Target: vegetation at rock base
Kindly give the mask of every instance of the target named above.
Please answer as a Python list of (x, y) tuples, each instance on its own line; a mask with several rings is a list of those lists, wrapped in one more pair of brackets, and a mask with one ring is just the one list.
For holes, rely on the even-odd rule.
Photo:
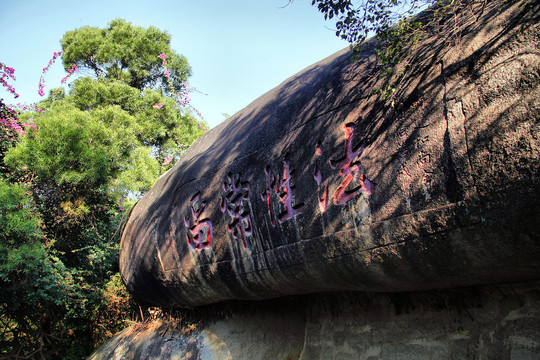
[(145, 29), (121, 20), (113, 20), (105, 29), (85, 27), (66, 33), (61, 41), (63, 50), (55, 53), (49, 65), (62, 55), (65, 70), (80, 75), (70, 85), (68, 94), (61, 89), (52, 89), (48, 97), (29, 110), (17, 111), (0, 101), (0, 319), (0, 359), (40, 359), (47, 358), (80, 359), (86, 356), (105, 340), (127, 325), (125, 321), (138, 309), (125, 289), (118, 272), (118, 246), (121, 229), (130, 208), (206, 129), (207, 125), (196, 116), (186, 100), (187, 84), (190, 68), (186, 59), (170, 48), (170, 35), (153, 27)]

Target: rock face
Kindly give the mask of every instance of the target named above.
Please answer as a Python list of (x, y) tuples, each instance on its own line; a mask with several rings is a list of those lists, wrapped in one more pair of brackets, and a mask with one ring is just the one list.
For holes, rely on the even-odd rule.
[(540, 297), (537, 284), (508, 286), (487, 286), (455, 292), (433, 292), (409, 294), (320, 294), (280, 300), (271, 310), (267, 305), (260, 305), (256, 312), (247, 311), (199, 325), (190, 333), (168, 328), (165, 324), (155, 323), (129, 328), (116, 336), (92, 355), (89, 360), (120, 359), (141, 360), (156, 359), (211, 360), (242, 359), (272, 360), (315, 359), (352, 360), (422, 359), (453, 360), (498, 359), (527, 360), (540, 359)]
[(381, 88), (372, 42), (353, 63), (349, 50), (342, 51), (298, 73), (199, 139), (135, 206), (123, 232), (120, 253), (120, 269), (128, 289), (140, 299), (159, 305), (173, 304), (195, 306), (233, 299), (267, 299), (286, 295), (338, 290), (399, 292), (540, 279), (540, 122), (540, 64), (538, 3), (506, 5), (494, 1), (468, 19), (462, 18), (460, 39), (444, 33), (424, 39), (417, 48), (392, 100), (384, 100), (373, 91)]

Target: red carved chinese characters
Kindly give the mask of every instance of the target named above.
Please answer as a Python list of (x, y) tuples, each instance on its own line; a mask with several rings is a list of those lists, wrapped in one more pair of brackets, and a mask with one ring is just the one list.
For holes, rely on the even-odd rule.
[[(330, 200), (335, 205), (342, 205), (348, 203), (362, 192), (371, 195), (375, 185), (361, 173), (361, 166), (359, 158), (365, 148), (362, 142), (354, 147), (355, 129), (354, 123), (346, 123), (343, 128), (345, 132), (345, 141), (343, 155), (339, 158), (330, 160), (326, 165), (339, 171), (338, 184), (331, 180), (327, 176), (323, 177), (321, 165), (323, 151), (320, 140), (316, 145), (315, 152), (316, 156), (313, 176), (318, 186), (317, 193), (318, 206), (321, 213), (327, 212)], [(266, 178), (265, 189), (261, 196), (262, 200), (267, 204), (271, 225), (276, 227), (276, 222), (281, 224), (302, 213), (305, 207), (304, 203), (299, 202), (294, 193), (295, 188), (292, 177), (294, 173), (288, 161), (282, 161), (283, 171), (278, 170), (273, 174), (270, 166), (266, 166), (265, 171)], [(226, 213), (231, 217), (227, 229), (234, 240), (241, 240), (244, 250), (249, 244), (249, 237), (253, 235), (253, 227), (249, 209), (250, 181), (242, 181), (242, 175), (229, 173), (223, 183), (223, 191), (220, 208), (222, 213)], [(198, 251), (212, 247), (212, 222), (203, 216), (206, 209), (206, 203), (200, 201), (200, 193), (196, 193), (189, 202), (191, 215), (183, 217), (187, 230), (186, 240), (191, 249)]]
[(346, 135), (345, 151), (342, 158), (335, 160), (330, 160), (331, 167), (340, 169), (340, 175), (345, 178), (333, 195), (334, 203), (338, 205), (344, 204), (356, 196), (362, 190), (371, 195), (373, 188), (373, 184), (363, 175), (361, 176), (360, 185), (351, 189), (347, 189), (356, 174), (360, 169), (360, 162), (355, 160), (364, 151), (364, 146), (361, 144), (353, 148), (353, 143), (352, 138), (354, 134), (354, 123), (347, 123), (344, 127)]
[(262, 201), (266, 201), (268, 207), (270, 219), (272, 226), (275, 226), (274, 214), (273, 212), (271, 199), (272, 191), (276, 183), (276, 177), (271, 175), (271, 173), (270, 166), (266, 166), (265, 170), (266, 178), (266, 187), (265, 192), (261, 194)]
[(241, 174), (236, 175), (236, 181), (233, 175), (229, 174), (226, 181), (224, 182), (223, 187), (226, 193), (221, 200), (221, 211), (223, 212), (227, 211), (232, 218), (231, 222), (228, 226), (228, 230), (232, 235), (234, 239), (241, 239), (244, 248), (247, 248), (247, 237), (252, 235), (252, 227), (250, 215), (245, 209), (243, 205), (243, 200), (248, 200), (249, 194), (249, 181), (241, 182), (240, 179)]
[(212, 244), (212, 222), (208, 219), (202, 216), (206, 208), (206, 203), (201, 201), (199, 205), (200, 193), (196, 193), (190, 201), (191, 216), (188, 218), (184, 216), (184, 223), (188, 230), (186, 238), (188, 244), (191, 249), (199, 251), (205, 249), (210, 248)]
[(292, 191), (293, 187), (290, 182), (291, 178), (291, 174), (289, 170), (289, 165), (287, 161), (283, 163), (284, 168), (283, 177), (279, 182), (279, 186), (276, 191), (279, 195), (280, 202), (284, 205), (285, 209), (283, 212), (278, 215), (278, 221), (281, 223), (301, 213), (304, 206), (303, 204), (292, 205), (292, 201), (293, 195)]
[(283, 161), (283, 177), (278, 176), (276, 177), (271, 175), (270, 167), (268, 165), (265, 170), (267, 180), (266, 183), (266, 191), (260, 196), (267, 201), (271, 222), (274, 227), (275, 225), (274, 215), (272, 210), (271, 195), (274, 190), (277, 195), (278, 193), (278, 198), (284, 209), (282, 212), (277, 215), (277, 219), (280, 224), (303, 212), (304, 203), (293, 205), (293, 191), (294, 187), (291, 183), (291, 174), (288, 161)]
[[(321, 172), (318, 165), (318, 162), (315, 162), (315, 168), (314, 177), (318, 185), (318, 202), (320, 211), (323, 213), (327, 210), (328, 204), (328, 180), (326, 180), (324, 186), (324, 191), (322, 184), (323, 182)], [(318, 156), (322, 155), (322, 150), (320, 142), (318, 142), (316, 148), (316, 153)], [(322, 196), (320, 195), (322, 191)]]

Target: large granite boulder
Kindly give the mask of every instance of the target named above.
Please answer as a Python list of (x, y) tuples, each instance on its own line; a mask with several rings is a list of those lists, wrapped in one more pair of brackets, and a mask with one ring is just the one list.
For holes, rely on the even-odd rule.
[(296, 74), (199, 139), (135, 206), (124, 229), (120, 249), (120, 269), (128, 289), (140, 299), (159, 305), (176, 304), (194, 306), (232, 299), (266, 299), (285, 295), (340, 290), (399, 292), (538, 279), (540, 275), (540, 94), (539, 3), (506, 5), (502, 2), (491, 2), (472, 16), (459, 16), (460, 36), (449, 36), (452, 26), (423, 40), (417, 47), (393, 98), (384, 99), (375, 92), (382, 87), (372, 41), (353, 62), (350, 50), (344, 50)]

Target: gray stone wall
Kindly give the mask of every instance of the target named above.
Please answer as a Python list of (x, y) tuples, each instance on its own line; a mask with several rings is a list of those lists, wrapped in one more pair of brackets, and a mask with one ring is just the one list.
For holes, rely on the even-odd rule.
[(160, 321), (153, 321), (140, 326), (132, 326), (116, 336), (91, 356), (90, 360), (119, 359), (199, 359), (204, 360), (231, 359), (306, 360), (353, 359), (372, 360), (403, 359), (426, 359), (441, 360), (474, 359), (529, 360), (540, 359), (540, 283), (497, 285), (448, 291), (390, 294), (334, 293), (280, 299), (269, 304), (265, 302), (257, 302), (222, 304), (210, 309), (198, 309), (199, 314), (210, 312), (224, 314), (217, 320), (202, 320), (190, 333), (181, 328), (175, 329)]

